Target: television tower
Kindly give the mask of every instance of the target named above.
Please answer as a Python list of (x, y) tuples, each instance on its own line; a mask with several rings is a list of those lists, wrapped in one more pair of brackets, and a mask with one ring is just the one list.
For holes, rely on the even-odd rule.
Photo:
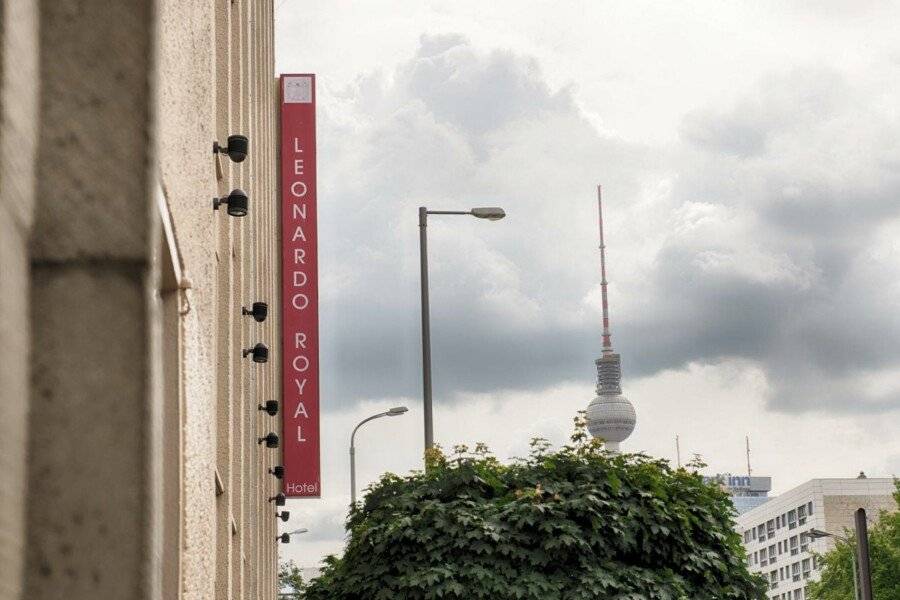
[(602, 356), (595, 361), (598, 375), (597, 396), (589, 404), (586, 411), (587, 427), (592, 436), (604, 440), (607, 449), (617, 453), (620, 448), (620, 443), (630, 436), (636, 426), (636, 414), (633, 406), (623, 394), (620, 386), (621, 376), (621, 368), (620, 355), (613, 351), (609, 326), (609, 318), (602, 209), (601, 185), (597, 189), (599, 222), (602, 311)]

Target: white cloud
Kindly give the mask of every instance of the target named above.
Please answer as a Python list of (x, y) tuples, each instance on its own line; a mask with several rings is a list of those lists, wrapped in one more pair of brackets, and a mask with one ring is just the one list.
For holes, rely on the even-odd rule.
[[(683, 463), (697, 452), (709, 466), (708, 473), (745, 471), (744, 437), (750, 435), (754, 473), (772, 476), (776, 494), (815, 477), (850, 477), (862, 469), (870, 476), (900, 475), (900, 444), (894, 424), (873, 414), (852, 420), (842, 416), (781, 414), (768, 411), (765, 405), (769, 384), (762, 369), (748, 361), (724, 361), (714, 364), (691, 364), (681, 370), (669, 370), (647, 378), (624, 378), (623, 390), (635, 406), (639, 420), (634, 435), (623, 445), (626, 451), (641, 451), (676, 462), (674, 437), (679, 434)], [(364, 426), (357, 436), (358, 483), (360, 491), (385, 471), (404, 473), (421, 467), (422, 417), (420, 398), (387, 398), (343, 412), (330, 412), (324, 423), (323, 499), (288, 501), (292, 526), (310, 527), (309, 537), (301, 536), (289, 547), (282, 547), (283, 555), (305, 566), (315, 566), (324, 553), (339, 553), (343, 546), (343, 524), (349, 502), (348, 436), (354, 425), (366, 416), (405, 403), (411, 411), (402, 417), (380, 419)], [(446, 449), (457, 443), (485, 442), (500, 459), (527, 455), (531, 438), (544, 437), (557, 446), (566, 443), (572, 431), (572, 419), (595, 395), (591, 386), (580, 383), (562, 383), (546, 389), (525, 392), (510, 391), (487, 394), (462, 394), (454, 403), (446, 403), (439, 394), (435, 404), (435, 437)], [(585, 368), (592, 368), (590, 357), (585, 358)]]

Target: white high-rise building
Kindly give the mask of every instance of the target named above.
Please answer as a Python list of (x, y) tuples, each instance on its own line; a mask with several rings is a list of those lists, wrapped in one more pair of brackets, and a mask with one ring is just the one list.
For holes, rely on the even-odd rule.
[(597, 396), (589, 404), (586, 411), (587, 427), (592, 436), (603, 440), (609, 450), (616, 452), (620, 450), (620, 443), (630, 436), (636, 425), (636, 413), (631, 403), (623, 394), (620, 386), (621, 376), (621, 368), (620, 355), (612, 350), (609, 322), (605, 260), (605, 247), (603, 229), (601, 187), (597, 186), (598, 199), (601, 269), (601, 283), (603, 322), (602, 338), (603, 342), (602, 356), (595, 361), (598, 373)]
[(834, 546), (833, 538), (811, 539), (805, 535), (811, 528), (838, 535), (853, 537), (854, 513), (858, 508), (864, 508), (870, 517), (877, 518), (879, 510), (892, 510), (896, 507), (892, 494), (895, 488), (891, 478), (863, 478), (852, 479), (813, 479), (737, 516), (736, 527), (743, 541), (750, 571), (762, 574), (769, 583), (768, 597), (773, 600), (805, 600), (808, 582), (819, 579), (819, 567), (813, 553), (823, 554)]

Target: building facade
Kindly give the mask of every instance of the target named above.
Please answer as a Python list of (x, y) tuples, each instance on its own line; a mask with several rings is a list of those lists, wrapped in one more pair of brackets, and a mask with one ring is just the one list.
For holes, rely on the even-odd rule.
[(834, 544), (832, 538), (810, 539), (805, 535), (811, 528), (839, 535), (853, 535), (854, 513), (858, 508), (864, 508), (873, 518), (882, 510), (892, 510), (895, 506), (892, 494), (894, 489), (893, 480), (889, 478), (856, 479), (813, 479), (738, 516), (736, 520), (736, 528), (742, 537), (750, 570), (762, 575), (769, 583), (768, 597), (774, 600), (805, 600), (808, 582), (819, 579), (819, 567), (813, 553), (821, 554), (828, 551)]
[[(274, 77), (273, 1), (263, 0), (0, 0), (0, 341), (6, 354), (0, 364), (0, 600), (67, 598), (263, 599), (276, 598), (277, 536), (275, 497), (281, 484), (268, 470), (280, 463), (281, 450), (257, 443), (260, 437), (280, 430), (280, 419), (257, 409), (260, 403), (279, 398), (279, 276), (277, 160), (277, 87)], [(249, 137), (249, 154), (241, 163), (212, 152), (214, 140), (223, 144), (232, 133)], [(231, 216), (227, 205), (213, 211), (213, 200), (239, 188), (250, 198), (247, 216)], [(241, 313), (255, 301), (269, 302), (270, 314), (262, 323)], [(241, 351), (261, 342), (269, 347), (269, 363), (255, 362)]]

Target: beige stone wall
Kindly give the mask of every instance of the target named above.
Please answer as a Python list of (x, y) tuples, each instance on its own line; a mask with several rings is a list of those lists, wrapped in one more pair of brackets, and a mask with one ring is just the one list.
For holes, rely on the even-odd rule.
[(896, 510), (896, 503), (891, 495), (871, 495), (867, 496), (837, 495), (825, 495), (824, 502), (825, 531), (840, 533), (846, 529), (852, 533), (855, 529), (854, 513), (859, 508), (864, 508), (870, 521), (877, 519), (880, 511), (884, 510), (889, 511)]
[(151, 257), (157, 220), (151, 202), (149, 177), (153, 167), (154, 2), (150, 0), (61, 2), (46, 0), (39, 4), (40, 77), (41, 87), (35, 219), (30, 243), (32, 367), (30, 405), (25, 598), (153, 598), (158, 590), (158, 420), (160, 400), (155, 380), (160, 367), (155, 339), (156, 311), (153, 293), (158, 288)]
[[(0, 600), (24, 598), (275, 598), (276, 552), (275, 506), (267, 501), (281, 486), (267, 470), (280, 462), (280, 451), (257, 445), (257, 437), (280, 430), (280, 421), (256, 410), (258, 403), (278, 396), (276, 136), (272, 0), (0, 0), (0, 344), (13, 349), (0, 364)], [(233, 132), (250, 136), (251, 156), (240, 165), (212, 155), (212, 142)], [(251, 212), (242, 220), (212, 209), (212, 196), (226, 194), (236, 186), (250, 193)], [(272, 315), (263, 325), (241, 315), (241, 305), (268, 300)], [(270, 346), (270, 362), (262, 365), (241, 358), (241, 350), (258, 341)]]
[[(276, 285), (278, 281), (275, 228), (275, 123), (272, 3), (223, 0), (200, 3), (164, 0), (160, 7), (159, 173), (173, 220), (185, 273), (190, 282), (190, 312), (182, 318), (184, 383), (185, 513), (181, 567), (185, 598), (230, 598), (271, 598), (275, 595), (276, 537), (275, 507), (266, 500), (280, 490), (267, 470), (279, 462), (280, 452), (257, 445), (257, 438), (271, 431), (280, 433), (279, 420), (257, 410), (257, 403), (277, 397)], [(238, 133), (250, 136), (251, 155), (241, 164), (211, 154), (211, 142)], [(239, 219), (211, 210), (212, 195), (225, 196), (234, 188), (242, 188), (250, 197), (250, 215)], [(269, 301), (272, 316), (261, 324), (241, 315), (241, 308), (255, 301)], [(241, 350), (259, 342), (270, 346), (270, 362), (261, 366), (241, 357)], [(224, 488), (215, 493), (216, 476)]]
[(0, 0), (0, 345), (6, 350), (0, 365), (0, 600), (11, 600), (21, 597), (24, 557), (27, 424), (30, 340), (29, 329), (29, 273), (27, 244), (31, 229), (34, 195), (34, 157), (36, 141), (38, 76), (37, 72), (37, 7), (33, 0)]

